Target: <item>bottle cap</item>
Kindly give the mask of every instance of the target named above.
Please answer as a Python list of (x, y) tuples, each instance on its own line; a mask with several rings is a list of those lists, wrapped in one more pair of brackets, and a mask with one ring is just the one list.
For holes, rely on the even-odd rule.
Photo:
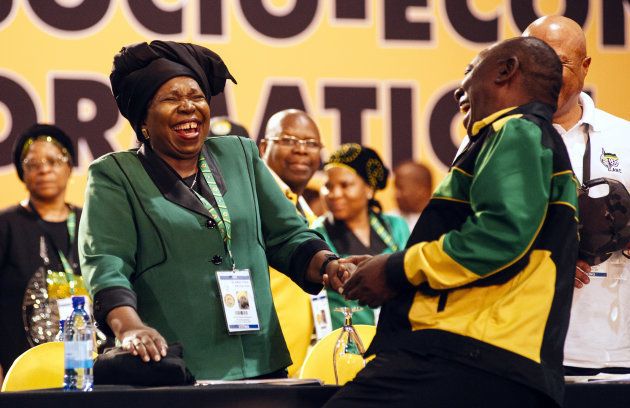
[(77, 308), (82, 307), (85, 305), (85, 298), (82, 296), (72, 296), (72, 302), (73, 308)]

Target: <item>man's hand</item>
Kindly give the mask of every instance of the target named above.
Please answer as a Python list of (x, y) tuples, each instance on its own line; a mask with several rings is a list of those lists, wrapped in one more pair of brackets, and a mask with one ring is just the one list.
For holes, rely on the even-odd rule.
[(343, 293), (343, 286), (350, 277), (352, 273), (356, 270), (356, 266), (352, 263), (346, 262), (344, 263), (342, 259), (330, 262), (326, 269), (326, 273), (322, 276), (324, 285), (329, 288), (339, 293)]
[(585, 285), (590, 283), (590, 279), (588, 275), (591, 271), (590, 265), (586, 262), (582, 260), (578, 260), (576, 264), (575, 276), (574, 283), (575, 288), (581, 288)]
[(311, 282), (318, 283), (322, 283), (328, 288), (341, 293), (342, 287), (356, 267), (354, 264), (346, 262), (342, 262), (338, 259), (327, 261), (324, 269), (322, 272), (322, 267), (329, 256), (335, 255), (331, 252), (323, 250), (318, 252), (312, 257), (307, 270), (307, 279)]
[(356, 270), (345, 284), (343, 288), (343, 292), (347, 300), (358, 300), (360, 304), (365, 304), (373, 308), (381, 305), (395, 296), (396, 292), (388, 286), (386, 280), (385, 265), (390, 255), (379, 255), (360, 262)]
[(353, 255), (345, 258), (340, 259), (340, 263), (351, 263), (357, 266), (361, 263), (370, 259), (374, 257), (371, 255)]
[(344, 290), (343, 286), (345, 283), (355, 271), (357, 266), (362, 262), (371, 258), (371, 255), (357, 255), (338, 259), (338, 272), (335, 274), (329, 274), (327, 273), (323, 275), (323, 279), (324, 285), (342, 294)]

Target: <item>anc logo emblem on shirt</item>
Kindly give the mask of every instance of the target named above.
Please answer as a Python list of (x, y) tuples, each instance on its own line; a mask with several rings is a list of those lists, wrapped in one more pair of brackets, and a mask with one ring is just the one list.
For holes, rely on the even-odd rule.
[(603, 165), (611, 172), (621, 172), (621, 170), (617, 168), (619, 164), (619, 159), (617, 155), (613, 153), (605, 152), (605, 151), (602, 147), (602, 153), (600, 156), (600, 160)]

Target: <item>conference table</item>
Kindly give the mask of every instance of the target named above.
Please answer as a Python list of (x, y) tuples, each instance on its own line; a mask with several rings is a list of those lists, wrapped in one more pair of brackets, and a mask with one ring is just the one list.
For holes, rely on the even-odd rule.
[[(59, 389), (43, 390), (27, 392), (10, 392), (0, 393), (0, 408), (120, 408), (124, 407), (143, 408), (194, 408), (217, 407), (239, 407), (282, 408), (286, 407), (311, 408), (320, 407), (338, 390), (337, 386), (298, 385), (245, 384), (222, 384), (217, 385), (164, 387), (96, 386), (92, 392), (65, 392)], [(630, 408), (630, 384), (608, 383), (567, 384), (565, 403), (566, 408), (602, 407), (609, 408)], [(419, 400), (418, 407), (423, 406)]]

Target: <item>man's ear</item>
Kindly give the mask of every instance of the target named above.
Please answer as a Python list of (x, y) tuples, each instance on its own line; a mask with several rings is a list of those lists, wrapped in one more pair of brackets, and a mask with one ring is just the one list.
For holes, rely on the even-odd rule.
[(582, 70), (585, 78), (588, 73), (591, 61), (591, 57), (588, 56), (584, 58), (582, 62)]
[(517, 56), (512, 56), (499, 61), (499, 67), (497, 75), (495, 79), (495, 84), (501, 84), (506, 82), (510, 80), (518, 70), (520, 66)]
[(267, 147), (267, 141), (266, 139), (262, 139), (259, 144), (258, 148), (260, 157), (264, 160), (265, 158), (265, 154)]

